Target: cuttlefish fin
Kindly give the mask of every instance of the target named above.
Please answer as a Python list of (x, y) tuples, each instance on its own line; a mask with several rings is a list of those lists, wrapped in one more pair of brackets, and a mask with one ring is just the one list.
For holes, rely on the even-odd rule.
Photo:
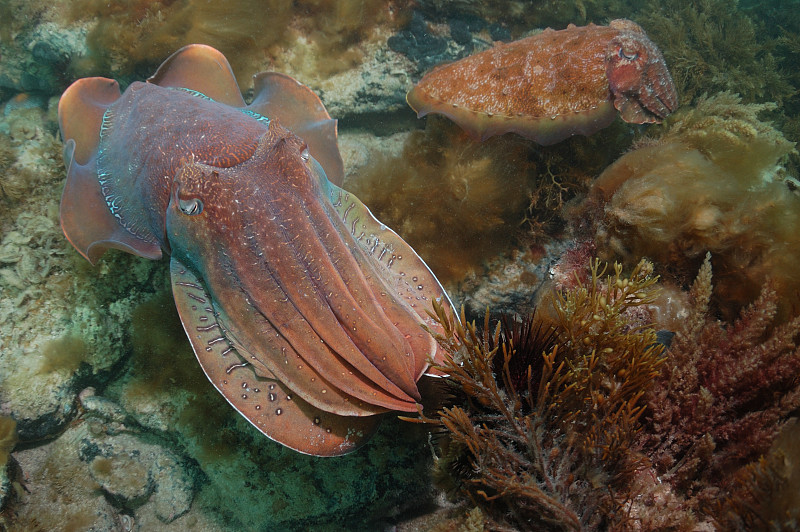
[[(452, 303), (437, 279), (426, 264), (406, 242), (390, 228), (377, 220), (368, 208), (354, 195), (340, 188), (326, 179), (321, 169), (317, 168), (316, 172), (324, 192), (328, 197), (334, 209), (364, 253), (376, 265), (375, 269), (387, 287), (391, 290), (418, 315), (422, 323), (432, 332), (443, 333), (442, 327), (428, 315), (427, 311), (432, 309), (432, 301), (438, 301), (457, 319)], [(430, 358), (436, 362), (441, 362), (442, 358), (441, 350), (431, 335), (430, 340)], [(428, 369), (428, 360), (422, 357), (416, 360), (414, 372), (418, 378)]]
[(308, 145), (310, 154), (319, 162), (324, 169), (328, 179), (337, 185), (342, 185), (344, 177), (344, 168), (337, 142), (337, 121), (331, 118), (320, 99), (311, 89), (289, 76), (274, 72), (263, 72), (254, 76), (254, 99), (247, 109), (278, 121), (282, 125), (304, 140)]
[(153, 76), (148, 78), (148, 82), (164, 87), (173, 87), (184, 88), (199, 92), (216, 101), (235, 107), (244, 107), (245, 103), (242, 97), (241, 92), (229, 63), (223, 54), (210, 46), (199, 44), (192, 44), (183, 47), (174, 53), (164, 61)]
[(312, 406), (270, 375), (259, 375), (226, 339), (215, 317), (211, 299), (198, 278), (173, 256), (170, 265), (173, 294), (180, 318), (197, 358), (209, 380), (231, 405), (262, 433), (271, 439), (302, 453), (318, 456), (337, 456), (354, 451), (371, 436), (380, 420), (380, 416), (352, 417), (332, 414)]
[(67, 180), (61, 201), (60, 214), (61, 226), (66, 237), (81, 254), (94, 265), (107, 248), (116, 248), (147, 258), (156, 259), (161, 257), (160, 245), (156, 242), (146, 241), (135, 236), (122, 226), (112, 213), (101, 190), (96, 162), (103, 128), (103, 118), (108, 107), (120, 97), (119, 87), (116, 81), (104, 78), (84, 78), (73, 83), (65, 92), (59, 101), (58, 118), (65, 145), (64, 156), (67, 169)]

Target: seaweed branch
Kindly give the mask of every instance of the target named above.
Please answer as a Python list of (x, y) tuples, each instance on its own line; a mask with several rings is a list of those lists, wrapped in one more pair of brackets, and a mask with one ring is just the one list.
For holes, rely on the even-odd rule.
[[(607, 267), (595, 260), (591, 265), (591, 282), (553, 296), (555, 323), (549, 324), (535, 314), (522, 320), (503, 318), (492, 327), (488, 310), (482, 328), (463, 319), (460, 324), (436, 303), (431, 315), (445, 331), (436, 338), (447, 353), (438, 369), (448, 374), (454, 397), (461, 399), (437, 413), (438, 420), (450, 436), (450, 445), (458, 449), (439, 461), (439, 468), (450, 468), (459, 488), (501, 527), (511, 525), (524, 530), (570, 530), (601, 529), (628, 519), (609, 487), (624, 483), (640, 465), (626, 451), (637, 431), (643, 410), (643, 396), (662, 362), (662, 348), (650, 326), (631, 324), (637, 308), (653, 300), (656, 288), (651, 264), (643, 260), (628, 277), (623, 275), (621, 265), (614, 264), (614, 274), (606, 275)], [(453, 454), (467, 457), (468, 468)]]

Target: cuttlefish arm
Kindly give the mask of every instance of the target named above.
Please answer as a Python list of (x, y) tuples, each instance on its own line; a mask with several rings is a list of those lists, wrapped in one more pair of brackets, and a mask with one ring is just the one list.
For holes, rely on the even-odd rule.
[(203, 287), (202, 281), (176, 259), (172, 257), (170, 267), (174, 298), (184, 327), (199, 361), (210, 381), (232, 406), (263, 434), (296, 451), (317, 456), (338, 456), (355, 450), (373, 433), (380, 419), (376, 416), (356, 418), (336, 415), (312, 406), (274, 377), (258, 373), (228, 342), (216, 320), (210, 297)]
[[(322, 186), (328, 183), (317, 163), (303, 153), (302, 142), (282, 127), (272, 124), (250, 161), (226, 170), (199, 164), (187, 165), (176, 179), (178, 193), (168, 212), (168, 228), (173, 251), (207, 282), (227, 337), (243, 354), (255, 356), (270, 371), (317, 407), (339, 412), (343, 405), (331, 405), (330, 389), (319, 385), (321, 376), (352, 398), (346, 415), (370, 415), (374, 409), (358, 412), (357, 401), (394, 410), (414, 411), (419, 398), (415, 383), (437, 349), (433, 338), (423, 330), (423, 305), (433, 298), (445, 299), (444, 292), (412, 249), (374, 219), (360, 202), (339, 203), (344, 220), (326, 197), (341, 190)], [(182, 202), (203, 204), (203, 211), (189, 217), (174, 207)], [(236, 212), (237, 232), (229, 232), (231, 212)], [(374, 224), (374, 229), (358, 220)]]
[[(432, 308), (432, 302), (437, 301), (452, 310), (453, 304), (435, 276), (414, 249), (405, 242), (397, 233), (377, 219), (365, 204), (351, 193), (339, 187), (325, 178), (325, 174), (321, 167), (315, 167), (314, 171), (320, 181), (320, 185), (334, 210), (363, 252), (376, 266), (376, 270), (386, 285), (412, 309), (427, 329), (437, 333), (443, 333), (442, 327), (426, 312)], [(418, 359), (414, 370), (417, 379), (428, 371), (430, 360)], [(432, 336), (429, 336), (431, 343), (430, 349), (432, 362), (442, 363), (441, 353)], [(440, 376), (439, 372), (430, 370), (429, 375)]]

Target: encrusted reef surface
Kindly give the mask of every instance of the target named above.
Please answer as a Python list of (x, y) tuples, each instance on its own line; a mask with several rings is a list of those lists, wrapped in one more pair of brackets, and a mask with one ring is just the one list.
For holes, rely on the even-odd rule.
[[(533, 2), (521, 0), (253, 1), (215, 2), (8, 1), (0, 5), (0, 526), (0, 530), (527, 530), (631, 529), (726, 530), (798, 526), (797, 424), (800, 327), (797, 298), (800, 138), (800, 8), (796, 1), (712, 0)], [(232, 410), (203, 375), (176, 316), (166, 264), (111, 251), (93, 268), (77, 255), (61, 233), (57, 214), (65, 175), (55, 113), (59, 95), (74, 78), (96, 75), (129, 81), (146, 78), (169, 53), (190, 42), (210, 43), (229, 57), (244, 89), (255, 71), (278, 70), (300, 79), (318, 93), (339, 126), (345, 185), (422, 255), (475, 328), (465, 324), (439, 339), (454, 359), (444, 367), (454, 375), (421, 425), (391, 419), (364, 449), (330, 460), (303, 456), (269, 441)], [(599, 133), (543, 147), (511, 134), (477, 143), (444, 117), (415, 119), (404, 94), (432, 67), (551, 26), (602, 24), (623, 16), (641, 25), (660, 48), (675, 81), (682, 107), (662, 124), (643, 128), (618, 121)], [(608, 261), (610, 277), (592, 275), (603, 267), (594, 258)]]

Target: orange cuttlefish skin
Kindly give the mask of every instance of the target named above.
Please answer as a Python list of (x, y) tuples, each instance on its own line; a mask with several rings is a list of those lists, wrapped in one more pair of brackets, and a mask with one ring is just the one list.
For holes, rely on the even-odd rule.
[(225, 56), (208, 46), (190, 45), (173, 54), (146, 83), (134, 82), (121, 94), (117, 82), (103, 78), (80, 79), (66, 90), (59, 103), (59, 123), (64, 140), (67, 180), (61, 203), (61, 224), (67, 239), (92, 264), (110, 247), (155, 260), (169, 252), (173, 294), (183, 326), (206, 376), (230, 404), (265, 435), (299, 452), (321, 456), (340, 455), (354, 450), (372, 435), (382, 412), (393, 411), (416, 412), (421, 400), (417, 381), (427, 372), (430, 360), (441, 361), (441, 352), (429, 330), (441, 330), (425, 311), (435, 299), (450, 309), (448, 297), (428, 267), (398, 235), (378, 221), (358, 199), (341, 188), (343, 168), (337, 145), (335, 124), (314, 92), (286, 75), (268, 72), (256, 75), (254, 101), (246, 106)]
[(447, 116), (478, 140), (513, 131), (542, 145), (554, 144), (575, 134), (589, 135), (609, 125), (619, 113), (623, 120), (636, 124), (659, 122), (677, 108), (678, 100), (673, 81), (660, 51), (637, 24), (625, 19), (618, 19), (605, 26), (590, 25), (583, 27), (572, 26), (560, 31), (549, 29), (528, 38), (498, 46), (455, 62), (434, 68), (407, 94), (407, 102), (421, 117), (433, 112)]

